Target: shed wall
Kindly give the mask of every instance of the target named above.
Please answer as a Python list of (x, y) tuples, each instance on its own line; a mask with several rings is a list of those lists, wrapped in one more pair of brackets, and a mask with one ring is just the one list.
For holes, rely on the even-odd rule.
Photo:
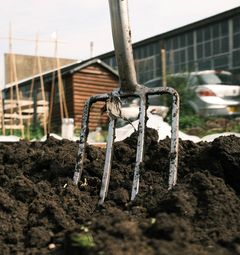
[[(77, 72), (73, 76), (73, 102), (75, 125), (76, 128), (81, 127), (82, 118), (82, 114), (85, 101), (91, 96), (99, 94), (107, 93), (118, 87), (118, 78), (100, 65), (95, 64), (87, 67)], [(104, 105), (104, 102), (98, 102), (92, 106), (90, 115), (89, 128), (90, 130), (94, 130), (98, 126), (104, 125), (108, 123), (108, 119), (106, 114), (101, 114), (101, 110)]]
[[(54, 100), (52, 109), (51, 124), (51, 130), (55, 131), (56, 132), (60, 132), (61, 128), (61, 114), (59, 101), (58, 86), (57, 80), (54, 85)], [(68, 75), (63, 77), (63, 83), (65, 94), (67, 109), (69, 118), (74, 118), (73, 103), (73, 87), (72, 76), (70, 75)], [(52, 82), (51, 84), (50, 88), (52, 86)]]

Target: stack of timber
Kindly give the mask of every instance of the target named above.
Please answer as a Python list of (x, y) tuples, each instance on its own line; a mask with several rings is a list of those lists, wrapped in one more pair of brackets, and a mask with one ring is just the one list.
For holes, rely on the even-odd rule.
[[(3, 105), (0, 109), (1, 122), (0, 127), (3, 128), (3, 122), (4, 124), (4, 128), (7, 129), (20, 129), (23, 127), (20, 120), (22, 120), (22, 123), (26, 123), (26, 121), (32, 121), (35, 112), (41, 124), (43, 124), (44, 119), (44, 115), (45, 113), (47, 117), (49, 109), (48, 102), (43, 100), (38, 100), (35, 108), (32, 100), (20, 100), (18, 105), (18, 100), (14, 100), (6, 99), (8, 100), (4, 100), (4, 104)], [(19, 109), (21, 109), (21, 114), (19, 110)]]

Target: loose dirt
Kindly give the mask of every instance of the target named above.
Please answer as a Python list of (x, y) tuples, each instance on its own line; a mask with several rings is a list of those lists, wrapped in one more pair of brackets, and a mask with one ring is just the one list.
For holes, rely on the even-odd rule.
[(132, 184), (137, 138), (136, 133), (124, 141), (115, 143), (113, 163), (109, 192), (105, 203), (102, 207), (97, 206), (104, 161), (104, 149), (88, 146), (82, 181), (77, 188), (72, 183), (72, 179), (78, 147), (78, 144), (67, 140), (58, 141), (51, 137), (45, 142), (31, 142), (4, 143), (0, 144), (0, 254), (6, 255), (55, 254), (79, 255), (81, 254), (118, 255), (194, 255), (216, 254), (217, 255), (240, 254), (240, 138), (232, 136), (218, 138), (211, 143), (202, 143), (195, 144), (189, 141), (180, 141), (178, 183), (171, 192), (167, 188), (169, 144), (169, 138), (157, 143), (157, 132), (148, 128), (145, 143), (145, 157), (141, 169), (141, 177), (139, 194), (134, 202), (130, 202), (129, 196)]

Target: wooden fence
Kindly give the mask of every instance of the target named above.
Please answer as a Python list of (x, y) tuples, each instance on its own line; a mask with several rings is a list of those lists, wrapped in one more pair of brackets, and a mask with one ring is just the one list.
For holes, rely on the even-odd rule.
[(48, 118), (49, 106), (47, 101), (42, 100), (38, 100), (35, 107), (32, 100), (13, 100), (7, 99), (9, 100), (4, 100), (2, 104), (0, 106), (0, 128), (10, 129), (14, 130), (17, 129), (21, 129), (24, 127), (19, 123), (27, 124), (32, 123), (34, 115), (35, 112), (37, 117), (42, 125), (43, 125), (44, 119), (44, 115), (47, 121)]

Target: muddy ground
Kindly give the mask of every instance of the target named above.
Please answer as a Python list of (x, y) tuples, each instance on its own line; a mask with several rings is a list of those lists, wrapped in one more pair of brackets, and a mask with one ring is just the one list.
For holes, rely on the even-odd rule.
[(73, 186), (72, 179), (78, 144), (67, 140), (58, 141), (51, 137), (45, 142), (24, 142), (5, 144), (0, 144), (0, 254), (6, 255), (45, 254), (66, 254), (70, 255), (91, 254), (98, 255), (201, 255), (214, 254), (219, 255), (240, 254), (240, 139), (233, 136), (221, 137), (210, 143), (203, 143), (195, 144), (189, 141), (180, 142), (178, 183), (172, 191), (167, 190), (169, 139), (158, 142), (156, 131), (148, 129), (146, 138), (145, 157), (141, 172), (140, 191), (135, 202), (128, 202), (132, 183), (135, 155), (136, 135), (115, 144), (113, 165), (108, 197), (103, 207), (97, 206), (104, 160), (104, 150), (89, 146), (82, 181), (78, 187)]

